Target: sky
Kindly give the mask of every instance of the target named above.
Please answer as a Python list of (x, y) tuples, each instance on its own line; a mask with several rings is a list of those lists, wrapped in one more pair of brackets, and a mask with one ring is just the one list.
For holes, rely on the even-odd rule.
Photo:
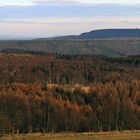
[(83, 32), (87, 32), (92, 30), (112, 28), (140, 28), (140, 0), (0, 0), (0, 36), (11, 36), (9, 35), (19, 36), (45, 37), (57, 36), (64, 35), (79, 34)]

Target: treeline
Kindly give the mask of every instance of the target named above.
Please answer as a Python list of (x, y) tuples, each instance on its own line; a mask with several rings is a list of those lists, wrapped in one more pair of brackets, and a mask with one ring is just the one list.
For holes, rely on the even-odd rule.
[(85, 86), (86, 87), (81, 86), (59, 85), (51, 85), (35, 83), (36, 84), (23, 84), (1, 85), (0, 90), (0, 133), (17, 133), (40, 132), (68, 132), (99, 131), (124, 130), (140, 129), (140, 80), (134, 80), (130, 82), (122, 81), (117, 81), (114, 83), (110, 82), (105, 84), (99, 83), (94, 83), (91, 87)]
[(1, 54), (0, 57), (0, 134), (9, 133), (18, 133), (41, 132), (43, 133), (48, 132), (70, 132), (101, 131), (124, 130), (140, 129), (140, 61), (139, 57), (108, 58), (99, 56), (72, 56), (44, 54), (40, 55), (23, 54)]
[(52, 54), (44, 55), (32, 55), (28, 54), (18, 55), (12, 55), (8, 54), (10, 55), (0, 55), (0, 84), (14, 83), (15, 82), (23, 83), (46, 82), (50, 84), (70, 84), (72, 85), (77, 84), (81, 84), (86, 85), (91, 84), (96, 81), (97, 82), (114, 82), (117, 80), (123, 80), (130, 81), (134, 79), (140, 79), (140, 73), (139, 75), (140, 65), (140, 59), (139, 57), (133, 58), (109, 58), (98, 56), (76, 56), (54, 55), (50, 55)]

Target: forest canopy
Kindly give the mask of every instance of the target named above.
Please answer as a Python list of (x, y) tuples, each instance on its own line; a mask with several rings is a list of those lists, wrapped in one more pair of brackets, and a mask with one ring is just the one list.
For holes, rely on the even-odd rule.
[(45, 54), (43, 55), (19, 54), (1, 54), (0, 57), (0, 133), (17, 133), (40, 132), (72, 132), (98, 131), (125, 130), (140, 129), (140, 60), (139, 56), (111, 58), (98, 56), (80, 56), (58, 55)]

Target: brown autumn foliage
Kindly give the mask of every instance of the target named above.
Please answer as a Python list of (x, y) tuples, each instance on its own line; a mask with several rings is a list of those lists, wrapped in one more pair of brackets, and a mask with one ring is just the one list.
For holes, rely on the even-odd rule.
[(123, 130), (140, 129), (140, 79), (139, 68), (140, 64), (139, 58), (108, 58), (88, 56), (70, 56), (46, 55), (42, 56), (30, 55), (1, 55), (0, 58), (0, 133), (17, 133), (40, 132), (66, 132), (70, 131), (74, 132), (93, 131)]

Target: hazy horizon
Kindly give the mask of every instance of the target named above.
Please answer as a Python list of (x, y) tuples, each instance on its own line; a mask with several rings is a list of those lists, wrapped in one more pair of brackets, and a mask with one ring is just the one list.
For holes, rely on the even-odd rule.
[(0, 0), (0, 29), (1, 31), (0, 36), (20, 36), (43, 37), (48, 37), (68, 35), (73, 35), (71, 34), (77, 35), (83, 32), (87, 32), (93, 30), (101, 29), (105, 29), (128, 28), (128, 29), (132, 28), (134, 29), (139, 28), (140, 24), (140, 0), (134, 0), (133, 1), (127, 0), (113, 0), (115, 1), (107, 0), (50, 0)]

